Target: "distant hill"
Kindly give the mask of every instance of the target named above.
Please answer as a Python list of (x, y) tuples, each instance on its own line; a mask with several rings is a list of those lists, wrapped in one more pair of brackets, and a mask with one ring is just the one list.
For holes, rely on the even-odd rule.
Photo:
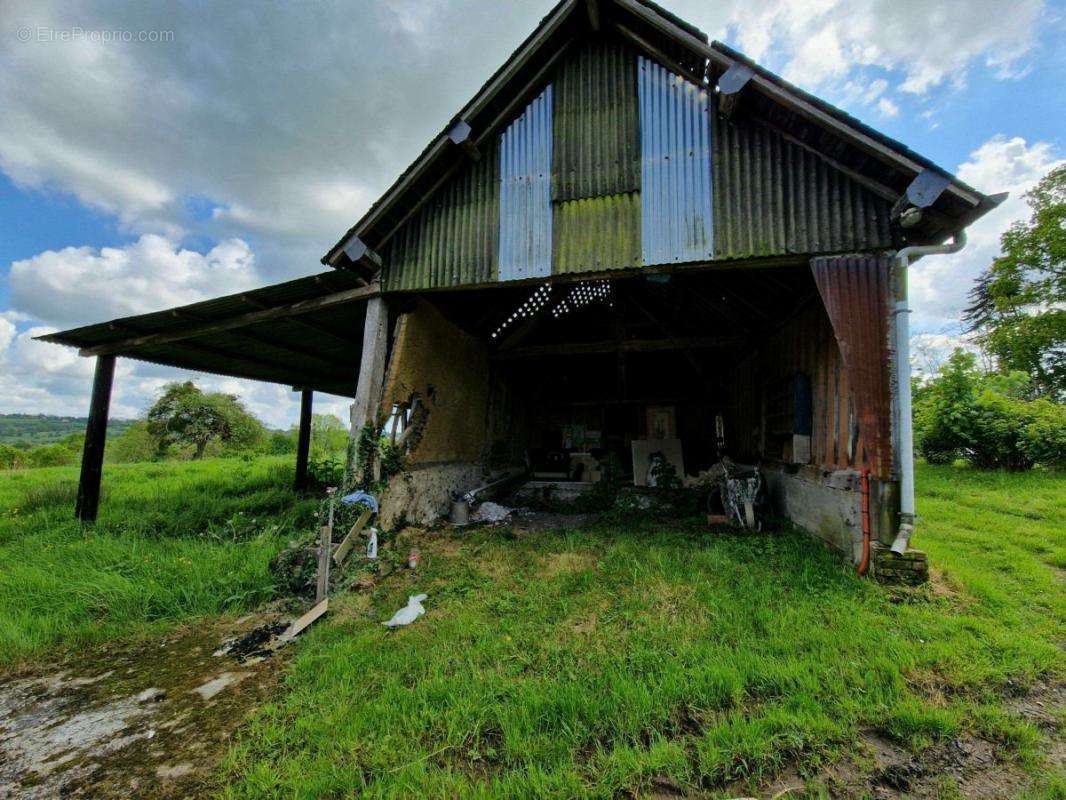
[[(6, 444), (24, 446), (36, 446), (54, 443), (71, 434), (80, 434), (84, 432), (87, 421), (86, 417), (74, 417), (22, 414), (0, 414), (0, 444)], [(108, 436), (116, 436), (122, 433), (132, 424), (133, 420), (111, 419), (108, 424)]]

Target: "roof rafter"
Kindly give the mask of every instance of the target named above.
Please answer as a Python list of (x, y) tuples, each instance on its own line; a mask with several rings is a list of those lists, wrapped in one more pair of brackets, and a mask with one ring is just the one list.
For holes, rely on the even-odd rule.
[(366, 286), (334, 293), (298, 302), (237, 315), (226, 319), (186, 326), (176, 330), (143, 335), (81, 349), (80, 354), (84, 356), (95, 356), (109, 354), (121, 354), (139, 347), (176, 342), (218, 332), (227, 331), (261, 322), (287, 318), (380, 295), (380, 288), (377, 283)]

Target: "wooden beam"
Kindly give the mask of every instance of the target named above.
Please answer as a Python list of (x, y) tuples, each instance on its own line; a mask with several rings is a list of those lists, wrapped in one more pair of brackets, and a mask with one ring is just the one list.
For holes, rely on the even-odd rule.
[(599, 0), (585, 0), (584, 4), (589, 26), (593, 32), (599, 32), (602, 27), (602, 21), (601, 8)]
[(190, 326), (177, 330), (144, 335), (79, 350), (82, 356), (95, 356), (109, 354), (120, 354), (138, 347), (176, 342), (191, 338), (234, 329), (257, 323), (296, 316), (361, 300), (380, 296), (380, 286), (376, 284), (360, 287), (294, 303), (242, 314), (226, 319)]
[(75, 511), (75, 517), (84, 522), (96, 521), (99, 503), (108, 416), (116, 359), (114, 355), (98, 356), (94, 377), (89, 413), (86, 430)]
[(754, 70), (746, 64), (734, 63), (721, 77), (718, 82), (718, 109), (720, 114), (727, 119), (732, 119), (739, 107), (742, 93), (754, 75)]
[(301, 406), (296, 454), (296, 459), (294, 487), (297, 491), (304, 491), (308, 485), (308, 466), (313, 404), (313, 391), (305, 388), (301, 393)]
[[(282, 351), (296, 357), (300, 360), (307, 359), (317, 362), (328, 370), (333, 371), (347, 368), (350, 364), (323, 357), (319, 350), (286, 342), (280, 342), (272, 338), (246, 330), (238, 329), (230, 332), (231, 336), (238, 337)], [(209, 321), (182, 312), (174, 309), (171, 313), (174, 317), (189, 321), (193, 324), (202, 324)], [(283, 366), (279, 363), (264, 359), (261, 363)], [(144, 333), (126, 325), (125, 327), (137, 333)], [(263, 304), (257, 303), (251, 303), (255, 307), (264, 308)], [(229, 353), (223, 347), (222, 352)], [(114, 325), (121, 326), (120, 322)], [(196, 342), (197, 347), (202, 346)], [(288, 368), (287, 364), (283, 365)]]
[(547, 345), (534, 345), (494, 354), (490, 357), (497, 360), (505, 360), (557, 356), (602, 354), (622, 352), (650, 352), (679, 351), (695, 349), (713, 349), (734, 347), (750, 342), (750, 337), (738, 336), (723, 336), (719, 337), (689, 337), (669, 339), (635, 340), (618, 340), (584, 343), (570, 343)]
[(612, 28), (623, 37), (635, 45), (649, 57), (695, 84), (704, 88), (710, 88), (705, 79), (684, 66), (626, 26), (613, 21)]
[[(288, 323), (305, 329), (314, 331), (332, 339), (346, 347), (360, 344), (360, 340), (347, 337), (313, 321), (296, 317), (292, 317), (284, 320)], [(242, 295), (242, 300), (259, 309), (266, 309), (271, 307), (247, 295)], [(253, 335), (246, 332), (242, 335)]]
[[(798, 94), (755, 72), (751, 80), (752, 86), (768, 98), (811, 122), (831, 130), (864, 152), (878, 160), (906, 170), (916, 175), (926, 169), (925, 165), (838, 118)], [(614, 0), (615, 3), (696, 54), (709, 60), (716, 67), (727, 70), (739, 61), (706, 43), (638, 0)], [(969, 205), (977, 205), (982, 198), (971, 190), (952, 182), (949, 190)]]
[[(355, 398), (351, 407), (349, 461), (346, 465), (346, 479), (359, 474), (364, 465), (359, 462), (359, 443), (364, 427), (368, 425), (378, 426), (388, 353), (388, 309), (384, 298), (378, 297), (369, 302), (364, 323), (363, 344)], [(350, 485), (352, 480), (347, 480), (345, 485)]]

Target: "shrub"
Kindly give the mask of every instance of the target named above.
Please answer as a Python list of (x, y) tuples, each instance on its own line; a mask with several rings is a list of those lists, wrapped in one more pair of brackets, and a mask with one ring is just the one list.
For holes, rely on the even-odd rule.
[(1035, 465), (1062, 466), (1066, 463), (1066, 406), (1046, 399), (1028, 400), (1029, 382), (1025, 374), (984, 375), (976, 368), (974, 355), (959, 350), (954, 353), (937, 377), (916, 396), (914, 422), (917, 451), (931, 463), (949, 463), (958, 458), (965, 458), (976, 466), (984, 468), (1028, 469)]

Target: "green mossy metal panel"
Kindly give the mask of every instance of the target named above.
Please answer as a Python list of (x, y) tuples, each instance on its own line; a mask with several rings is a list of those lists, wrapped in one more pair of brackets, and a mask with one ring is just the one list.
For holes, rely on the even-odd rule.
[(558, 70), (554, 83), (552, 199), (558, 201), (612, 195), (640, 190), (640, 155), (635, 52), (624, 44), (612, 40), (598, 39), (582, 44), (565, 57)]
[(641, 263), (640, 217), (641, 205), (639, 193), (633, 192), (611, 196), (573, 200), (554, 204), (554, 224), (553, 273), (591, 272), (639, 267)]
[(383, 255), (382, 284), (385, 291), (425, 289), (494, 282), (497, 278), (499, 215), (499, 156), (495, 146), (484, 148), (480, 159), (468, 163), (409, 221), (392, 238)]
[(889, 203), (862, 186), (822, 158), (758, 121), (743, 118), (728, 122), (713, 113), (712, 123), (715, 259), (724, 259), (793, 254), (831, 253), (892, 247)]

